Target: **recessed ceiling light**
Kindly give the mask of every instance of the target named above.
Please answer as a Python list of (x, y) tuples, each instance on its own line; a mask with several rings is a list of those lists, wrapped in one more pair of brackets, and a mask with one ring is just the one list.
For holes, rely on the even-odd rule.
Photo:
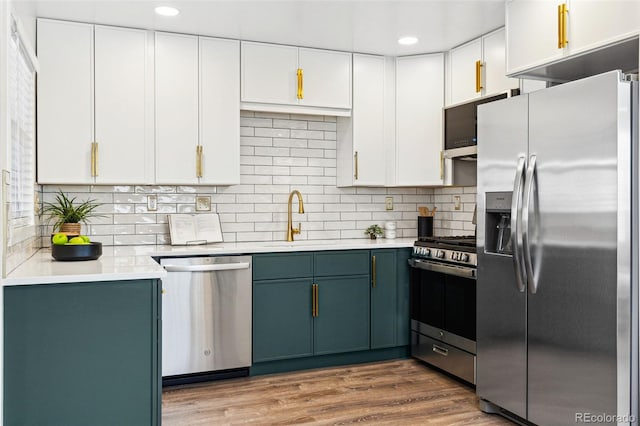
[(179, 10), (173, 7), (167, 6), (160, 6), (155, 8), (155, 12), (160, 15), (165, 16), (175, 16), (179, 14)]
[(402, 45), (412, 45), (416, 43), (417, 43), (418, 39), (415, 37), (411, 36), (408, 36), (398, 39), (398, 43)]

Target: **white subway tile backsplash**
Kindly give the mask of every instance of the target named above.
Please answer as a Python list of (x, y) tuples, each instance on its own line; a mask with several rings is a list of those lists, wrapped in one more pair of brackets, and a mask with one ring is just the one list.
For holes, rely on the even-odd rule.
[[(273, 158), (269, 156), (240, 156), (240, 165), (273, 165)], [(252, 170), (253, 173), (255, 173), (255, 166)]]
[(290, 171), (290, 175), (297, 176), (324, 176), (324, 169), (321, 167), (291, 167)]
[(283, 128), (296, 129), (301, 129), (306, 130), (308, 127), (308, 122), (304, 120), (293, 120), (281, 119), (273, 120), (273, 127)]
[(169, 228), (167, 224), (147, 224), (143, 225), (135, 225), (135, 233), (139, 235), (150, 234), (169, 234)]
[[(112, 217), (113, 224), (152, 224), (157, 222), (156, 214), (114, 214)], [(94, 223), (92, 220), (92, 224)]]
[(328, 122), (309, 122), (308, 127), (309, 130), (314, 130), (331, 131), (335, 132), (336, 130), (336, 123)]
[(305, 167), (308, 165), (308, 161), (306, 158), (286, 157), (273, 157), (273, 165), (278, 166), (290, 166)]
[(255, 128), (254, 134), (257, 136), (275, 138), (290, 138), (290, 129), (262, 128)]
[(324, 134), (324, 139), (327, 140), (336, 140), (336, 133), (334, 130), (333, 132), (325, 131)]
[[(247, 136), (240, 138), (240, 142), (241, 146), (273, 146), (273, 141), (271, 137), (251, 137)], [(253, 133), (249, 136), (253, 136)]]
[(290, 153), (291, 156), (296, 157), (311, 158), (313, 157), (320, 158), (324, 157), (324, 150), (318, 149), (293, 148), (291, 148)]
[(273, 176), (273, 184), (278, 185), (306, 185), (308, 180), (306, 176)]
[[(302, 222), (302, 233), (295, 238), (301, 240), (352, 238), (367, 238), (363, 229), (372, 223), (397, 222), (397, 237), (416, 237), (418, 206), (438, 207), (434, 224), (435, 235), (452, 234), (473, 234), (475, 226), (471, 224), (475, 202), (475, 187), (446, 188), (368, 188), (364, 187), (336, 188), (337, 117), (265, 112), (241, 111), (240, 143), (241, 165), (240, 184), (228, 186), (172, 185), (124, 185), (112, 186), (90, 185), (46, 185), (41, 188), (41, 200), (52, 202), (58, 188), (80, 199), (96, 199), (101, 205), (98, 210), (106, 216), (93, 219), (88, 229), (93, 239), (107, 245), (169, 244), (167, 214), (182, 213), (195, 213), (195, 195), (211, 196), (211, 211), (219, 214), (225, 241), (260, 241), (283, 240), (286, 236), (288, 194), (295, 188), (302, 193), (305, 205), (305, 214), (297, 214), (297, 197), (293, 201), (293, 222)], [(157, 211), (147, 211), (147, 197), (150, 193), (158, 196)], [(388, 195), (394, 198), (394, 210), (385, 211), (385, 199)], [(462, 208), (456, 212), (453, 206), (453, 195), (460, 195)], [(12, 261), (28, 250), (15, 247)], [(37, 236), (37, 244), (48, 244), (48, 237)], [(45, 235), (51, 228), (41, 224), (41, 235)]]
[(265, 128), (269, 128), (273, 127), (273, 120), (265, 118), (255, 118), (241, 117), (240, 121), (240, 125), (246, 127)]
[(271, 222), (273, 218), (272, 213), (239, 213), (235, 216), (238, 223), (246, 222), (250, 222), (254, 223), (259, 222)]
[(308, 148), (308, 143), (306, 139), (291, 139), (273, 138), (273, 146), (276, 147), (299, 148)]
[(301, 130), (293, 129), (292, 131), (291, 129), (290, 137), (294, 139), (324, 139), (324, 136), (322, 131), (307, 130)]
[(255, 171), (253, 172), (257, 175), (267, 175), (271, 176), (282, 175), (286, 176), (290, 175), (290, 168), (285, 166), (255, 166)]

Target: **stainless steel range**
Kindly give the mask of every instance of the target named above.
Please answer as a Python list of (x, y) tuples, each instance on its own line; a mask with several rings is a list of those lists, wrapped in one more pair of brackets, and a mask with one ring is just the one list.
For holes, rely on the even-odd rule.
[(413, 256), (408, 260), (411, 267), (411, 316), (412, 356), (458, 377), (475, 385), (476, 323), (476, 271), (477, 261), (475, 236), (455, 236), (453, 237), (423, 237), (414, 243)]

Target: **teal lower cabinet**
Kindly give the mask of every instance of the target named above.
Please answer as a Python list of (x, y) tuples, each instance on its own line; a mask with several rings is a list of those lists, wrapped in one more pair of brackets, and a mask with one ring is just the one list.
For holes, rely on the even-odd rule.
[(397, 336), (396, 318), (397, 304), (397, 290), (396, 271), (397, 267), (396, 258), (396, 250), (392, 249), (371, 250), (372, 272), (371, 301), (371, 348), (383, 348), (396, 346)]
[(159, 425), (161, 401), (160, 340), (160, 303), (159, 280), (134, 280), (126, 281), (10, 286), (4, 288), (4, 425), (126, 426)]
[(313, 318), (311, 313), (312, 307), (312, 279), (308, 278), (278, 280), (254, 281), (253, 288), (253, 362), (259, 362), (307, 356), (313, 355)]
[(316, 294), (318, 307), (314, 321), (314, 354), (319, 355), (364, 350), (369, 349), (369, 317), (370, 313), (369, 298), (369, 275), (362, 276), (324, 277), (316, 279), (317, 290)]
[(382, 249), (371, 251), (372, 271), (371, 306), (371, 348), (376, 349), (410, 345), (410, 303), (409, 298), (410, 284), (408, 260), (413, 249)]
[(409, 332), (409, 273), (407, 261), (411, 249), (383, 249), (379, 250), (351, 250), (253, 255), (253, 364), (250, 374), (260, 374), (351, 363), (374, 361), (408, 356)]

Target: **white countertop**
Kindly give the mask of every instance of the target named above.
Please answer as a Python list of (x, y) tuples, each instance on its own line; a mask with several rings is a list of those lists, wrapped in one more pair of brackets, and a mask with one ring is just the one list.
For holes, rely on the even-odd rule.
[(60, 283), (123, 280), (166, 278), (166, 272), (152, 257), (194, 256), (201, 255), (223, 255), (328, 250), (378, 249), (412, 247), (415, 240), (411, 238), (389, 239), (314, 240), (289, 242), (283, 241), (232, 243), (222, 243), (194, 246), (172, 246), (168, 245), (152, 246), (103, 246), (103, 254), (99, 259), (91, 261), (59, 262), (52, 259), (50, 249), (42, 249), (12, 272), (3, 282), (3, 286)]

